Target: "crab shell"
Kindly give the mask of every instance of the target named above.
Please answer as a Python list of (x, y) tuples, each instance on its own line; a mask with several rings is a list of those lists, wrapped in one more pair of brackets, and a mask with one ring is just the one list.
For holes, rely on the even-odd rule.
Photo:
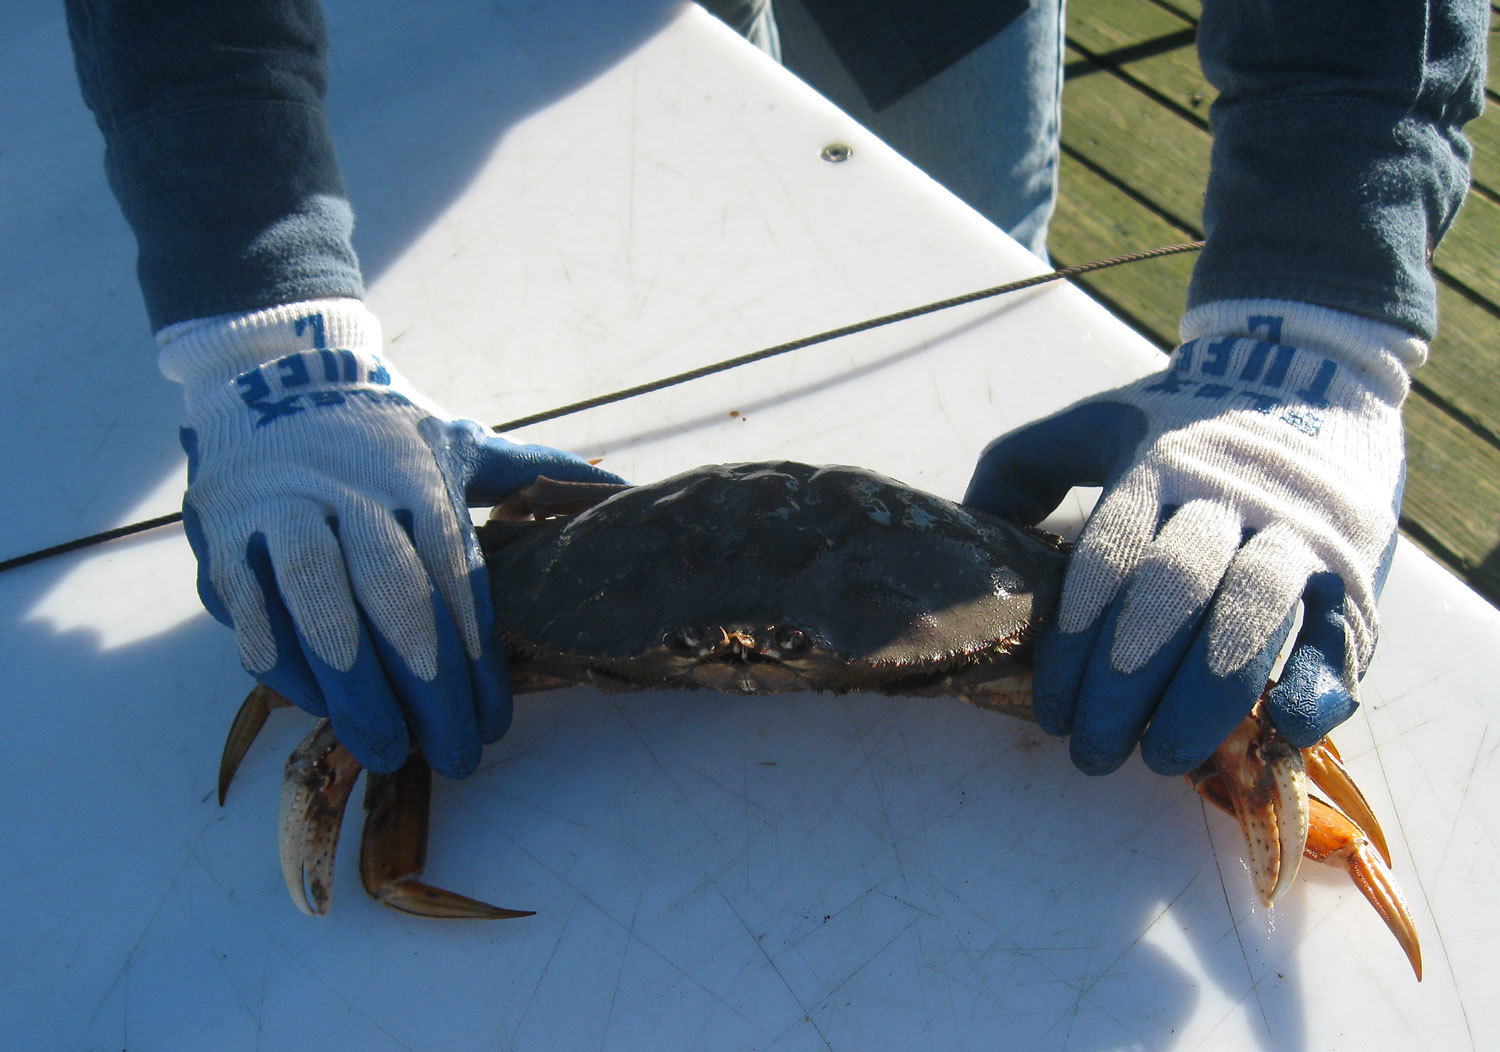
[(704, 466), (646, 486), (626, 488), (571, 518), (518, 526), (492, 523), (483, 533), (499, 630), (515, 653), (587, 670), (604, 685), (700, 687), (743, 694), (800, 690), (908, 692), (966, 667), (1006, 660), (1029, 664), (1030, 636), (1056, 607), (1067, 553), (1058, 539), (943, 500), (862, 468), (781, 462)]

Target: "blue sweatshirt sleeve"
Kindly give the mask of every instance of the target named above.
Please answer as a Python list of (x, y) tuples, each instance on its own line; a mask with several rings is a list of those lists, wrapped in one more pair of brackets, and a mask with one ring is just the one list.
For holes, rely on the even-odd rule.
[(152, 325), (157, 329), (177, 321), (319, 297), (363, 297), (363, 284), (350, 237), (353, 221), (324, 114), (326, 35), (316, 0), (237, 0), (231, 4), (183, 0), (67, 0), (68, 26), (83, 95), (104, 135), (106, 175), (138, 242), (138, 275)]
[(1489, 6), (1474, 0), (1205, 0), (1198, 47), (1205, 74), (1220, 92), (1211, 112), (1214, 142), (1204, 213), (1207, 245), (1196, 263), (1188, 306), (1229, 298), (1272, 297), (1310, 302), (1393, 323), (1430, 340), (1436, 331), (1436, 291), (1429, 255), (1453, 220), (1467, 187), (1470, 148), (1460, 128), (1482, 108)]

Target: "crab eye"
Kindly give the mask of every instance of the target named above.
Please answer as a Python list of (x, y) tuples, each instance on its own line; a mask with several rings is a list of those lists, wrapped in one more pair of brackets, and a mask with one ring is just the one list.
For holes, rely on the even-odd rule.
[(697, 626), (685, 626), (663, 633), (661, 645), (682, 654), (697, 655), (702, 653), (707, 636), (704, 630)]
[(791, 626), (780, 626), (774, 631), (773, 642), (778, 651), (784, 653), (793, 653), (799, 651), (807, 645), (807, 636), (803, 631)]

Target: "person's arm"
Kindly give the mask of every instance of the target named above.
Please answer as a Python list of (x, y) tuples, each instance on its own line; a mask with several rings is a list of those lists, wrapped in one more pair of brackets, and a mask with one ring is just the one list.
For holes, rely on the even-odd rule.
[(139, 278), (167, 376), (184, 388), (188, 487), (183, 507), (185, 529), (199, 564), (199, 592), (209, 612), (236, 631), (242, 663), (257, 679), (314, 714), (329, 716), (340, 741), (366, 768), (394, 771), (415, 741), (434, 770), (457, 777), (475, 769), (483, 743), (497, 739), (510, 725), (511, 703), (503, 644), (494, 636), (488, 580), (466, 504), (494, 502), (543, 473), (558, 480), (617, 480), (560, 450), (513, 444), (434, 406), (382, 359), (381, 325), (361, 301), (364, 289), (350, 238), (352, 223), (324, 114), (325, 40), (320, 10), (307, 0), (212, 3), (157, 0), (69, 0), (68, 19), (82, 89), (104, 135), (108, 178), (139, 243)]
[(83, 94), (105, 138), (107, 176), (139, 244), (139, 279), (154, 330), (186, 320), (304, 300), (363, 297), (363, 284), (350, 238), (353, 223), (323, 109), (326, 80), (326, 39), (320, 7), (314, 0), (254, 0), (242, 3), (201, 3), (166, 0), (67, 0), (68, 25)]
[(1197, 262), (1189, 294), (1189, 308), (1219, 300), (1265, 298), (1309, 302), (1395, 325), (1429, 341), (1436, 332), (1436, 293), (1429, 256), (1451, 223), (1468, 188), (1470, 148), (1460, 128), (1480, 112), (1485, 76), (1489, 7), (1480, 0), (1367, 0), (1309, 3), (1299, 0), (1205, 0), (1198, 40), (1204, 73), (1220, 92), (1212, 107), (1213, 153), (1204, 211), (1207, 244)]
[(1269, 702), (1271, 719), (1294, 745), (1309, 746), (1353, 712), (1377, 636), (1375, 603), (1394, 549), (1404, 465), (1400, 407), (1437, 324), (1429, 251), (1451, 222), (1466, 188), (1469, 151), (1459, 128), (1479, 110), (1489, 9), (1480, 2), (1208, 0), (1199, 33), (1206, 71), (1223, 92), (1213, 110), (1215, 140), (1205, 217), (1208, 244), (1196, 266), (1180, 345), (1165, 372), (1089, 399), (995, 441), (983, 454), (965, 500), (987, 510), (1026, 521), (1039, 521), (1076, 484), (1104, 489), (1074, 551), (1057, 618), (1040, 632), (1036, 648), (1036, 712), (1044, 728), (1069, 736), (1074, 763), (1092, 774), (1114, 770), (1140, 742), (1146, 764), (1166, 775), (1192, 770), (1230, 732), (1259, 696), (1301, 602), (1303, 622)]

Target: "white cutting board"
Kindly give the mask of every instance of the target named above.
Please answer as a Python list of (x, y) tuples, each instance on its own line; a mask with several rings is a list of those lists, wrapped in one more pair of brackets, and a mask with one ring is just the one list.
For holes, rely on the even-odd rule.
[[(1491, 969), (1500, 928), (1495, 703), (1500, 615), (1409, 546), (1400, 548), (1382, 606), (1385, 632), (1360, 711), (1337, 737), (1385, 826), (1423, 940), (1427, 979), (1419, 986), (1378, 918), (1340, 875), (1311, 872), (1270, 916), (1254, 902), (1235, 827), (1138, 762), (1097, 781), (1072, 770), (1063, 744), (1032, 728), (946, 700), (570, 693), (521, 701), (514, 728), (468, 781), (438, 784), (428, 878), (458, 891), (539, 912), (525, 921), (430, 923), (387, 912), (360, 893), (348, 839), (329, 918), (298, 914), (282, 888), (273, 835), (281, 760), (308, 725), (298, 713), (277, 713), (221, 810), (213, 797), (218, 745), (247, 684), (231, 638), (197, 606), (191, 556), (179, 531), (166, 531), (0, 576), (0, 673), (7, 723), (0, 747), (0, 1015), (7, 1047), (34, 1049), (358, 1047), (474, 1049), (1493, 1048), (1500, 1025)], [(359, 239), (393, 360), (440, 404), (491, 423), (899, 308), (1037, 272), (1037, 262), (779, 68), (697, 10), (652, 3), (345, 3), (328, 5), (335, 52), (330, 109), (360, 220)], [(133, 246), (101, 176), (100, 143), (74, 87), (60, 14), (1, 12), (0, 308), (9, 350), (0, 407), (5, 556), (175, 508), (182, 484), (177, 391), (160, 379), (131, 271)], [(983, 443), (1013, 425), (1157, 367), (1158, 354), (1077, 291), (1058, 287), (935, 315), (524, 431), (643, 481), (708, 461), (784, 458), (859, 463), (956, 498)], [(836, 140), (854, 148), (844, 164), (819, 157)]]

